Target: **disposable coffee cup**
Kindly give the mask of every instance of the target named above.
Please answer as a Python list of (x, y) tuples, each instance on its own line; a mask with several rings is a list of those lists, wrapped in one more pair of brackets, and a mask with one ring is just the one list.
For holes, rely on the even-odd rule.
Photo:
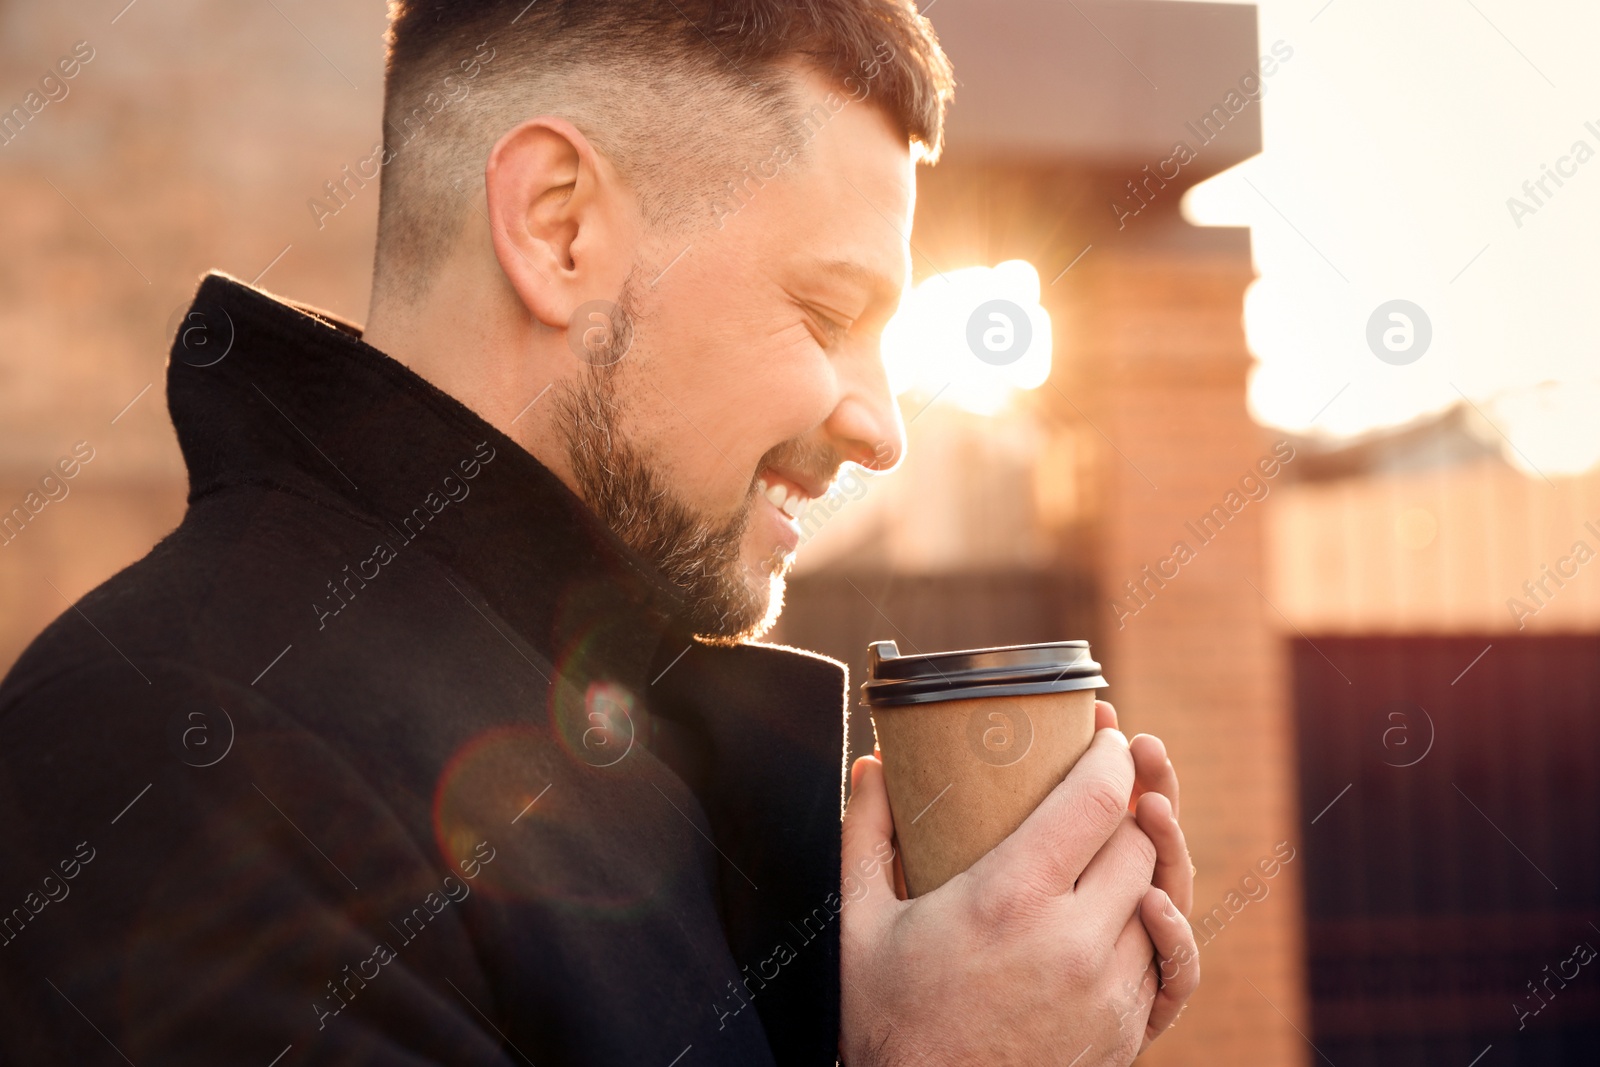
[(914, 897), (929, 892), (964, 871), (1016, 830), (1084, 754), (1093, 739), (1095, 691), (1107, 685), (1084, 640), (902, 656), (893, 640), (870, 644), (868, 677), (861, 687), (863, 705), (870, 707), (908, 892)]

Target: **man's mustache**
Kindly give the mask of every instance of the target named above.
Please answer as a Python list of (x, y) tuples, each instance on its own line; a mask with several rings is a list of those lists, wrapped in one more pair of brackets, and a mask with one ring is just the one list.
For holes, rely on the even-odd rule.
[[(838, 450), (829, 444), (793, 438), (774, 447), (764, 454), (758, 465), (758, 472), (763, 469), (772, 469), (789, 472), (807, 483), (825, 487), (831, 485), (845, 462)], [(751, 495), (755, 493), (755, 478), (751, 484)]]

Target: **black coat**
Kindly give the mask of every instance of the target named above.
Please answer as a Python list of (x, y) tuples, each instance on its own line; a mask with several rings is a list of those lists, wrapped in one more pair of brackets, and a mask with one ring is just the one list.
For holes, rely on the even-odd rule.
[(355, 329), (213, 274), (204, 281), (169, 361), (168, 400), (191, 480), (185, 521), (145, 558), (84, 597), (38, 638), (0, 688), (0, 1061), (9, 1064), (630, 1064), (834, 1064), (838, 1030), (839, 825), (843, 784), (844, 675), (837, 662), (772, 646), (711, 647), (690, 641), (675, 594), (539, 462), (468, 409), (360, 340)]

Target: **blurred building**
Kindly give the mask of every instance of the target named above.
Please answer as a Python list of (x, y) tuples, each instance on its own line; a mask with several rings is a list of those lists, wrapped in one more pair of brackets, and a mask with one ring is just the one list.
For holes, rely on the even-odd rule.
[(1337, 1063), (1467, 1062), (1493, 1044), (1496, 1064), (1581, 1064), (1600, 1059), (1600, 981), (1587, 981), (1581, 959), (1599, 947), (1600, 791), (1594, 771), (1600, 752), (1600, 587), (1588, 566), (1600, 553), (1600, 473), (1551, 480), (1502, 459), (1505, 440), (1478, 410), (1462, 406), (1437, 419), (1323, 453), (1308, 449), (1268, 515), (1271, 586), (1291, 664), (1302, 812), (1315, 819), (1305, 860), (1307, 959), (1317, 1045)]

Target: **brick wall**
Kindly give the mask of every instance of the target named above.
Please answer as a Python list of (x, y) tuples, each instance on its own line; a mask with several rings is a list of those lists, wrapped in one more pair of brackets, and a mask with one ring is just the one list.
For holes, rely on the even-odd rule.
[[(1143, 1061), (1153, 1064), (1298, 1064), (1315, 1055), (1295, 1028), (1308, 1032), (1302, 942), (1301, 863), (1274, 864), (1279, 842), (1301, 853), (1285, 651), (1263, 574), (1263, 519), (1279, 476), (1246, 484), (1256, 501), (1239, 487), (1277, 440), (1252, 422), (1244, 406), (1248, 361), (1241, 324), (1241, 301), (1252, 272), (1246, 231), (1192, 229), (1174, 215), (1134, 237), (1109, 242), (1079, 268), (1073, 391), (1101, 432), (1099, 565), (1104, 660), (1125, 729), (1156, 733), (1165, 739), (1182, 779), (1182, 817), (1197, 870), (1194, 922), (1200, 927), (1204, 982), (1185, 1017)], [(1218, 505), (1239, 509), (1206, 543), (1190, 525)], [(1194, 552), (1185, 563), (1174, 560), (1178, 541)], [(1129, 580), (1139, 585), (1142, 604), (1125, 593)]]

